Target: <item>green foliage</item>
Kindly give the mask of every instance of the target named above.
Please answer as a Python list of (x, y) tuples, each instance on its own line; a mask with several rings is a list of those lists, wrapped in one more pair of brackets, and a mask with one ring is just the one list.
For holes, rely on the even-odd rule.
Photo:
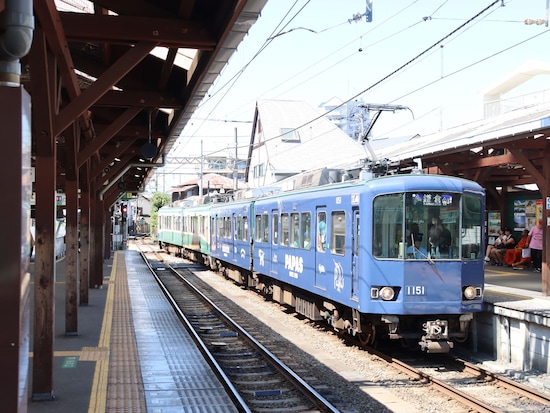
[(156, 212), (157, 211), (162, 207), (169, 204), (171, 201), (170, 197), (168, 194), (160, 192), (155, 192), (152, 197), (151, 201), (152, 207), (152, 211)]
[(150, 228), (150, 232), (152, 239), (156, 238), (155, 236), (156, 232), (158, 215), (158, 210), (164, 206), (170, 204), (171, 200), (168, 194), (157, 192), (153, 194), (151, 201), (152, 208), (151, 209)]

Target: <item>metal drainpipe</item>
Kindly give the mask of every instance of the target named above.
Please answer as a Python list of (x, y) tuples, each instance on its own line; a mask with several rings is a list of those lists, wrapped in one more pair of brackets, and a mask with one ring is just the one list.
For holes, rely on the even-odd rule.
[(34, 27), (33, 4), (33, 0), (5, 0), (4, 24), (5, 28), (4, 32), (0, 37), (0, 86), (9, 86), (16, 87), (20, 86), (21, 68), (20, 59), (28, 53), (31, 47)]
[(166, 155), (162, 154), (162, 163), (136, 163), (127, 165), (123, 170), (104, 187), (100, 192), (98, 196), (99, 200), (103, 200), (104, 195), (107, 190), (122, 177), (129, 170), (134, 167), (155, 168), (165, 167), (165, 156)]

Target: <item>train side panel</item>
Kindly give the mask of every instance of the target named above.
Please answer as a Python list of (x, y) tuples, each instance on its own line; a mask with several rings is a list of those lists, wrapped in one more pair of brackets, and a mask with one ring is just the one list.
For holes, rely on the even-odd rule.
[(157, 236), (160, 244), (172, 245), (182, 247), (183, 243), (182, 220), (183, 212), (182, 208), (176, 207), (164, 207), (158, 210), (158, 229)]
[(183, 213), (182, 245), (187, 249), (206, 255), (210, 255), (210, 225), (211, 205), (200, 205), (191, 207), (183, 208)]
[(236, 268), (241, 268), (247, 271), (252, 271), (251, 245), (253, 238), (252, 230), (253, 226), (252, 216), (254, 205), (252, 201), (241, 201), (243, 202), (213, 204), (211, 211), (211, 246), (212, 256), (222, 262), (226, 262)]
[[(358, 336), (362, 344), (371, 343), (380, 335), (393, 339), (409, 340), (430, 352), (444, 352), (452, 348), (452, 342), (466, 340), (473, 312), (481, 311), (483, 306), (484, 268), (483, 256), (484, 234), (484, 191), (477, 183), (458, 178), (435, 175), (411, 175), (385, 177), (275, 194), (253, 200), (214, 204), (210, 207), (209, 216), (211, 266), (238, 282), (257, 288), (277, 301), (294, 307), (297, 312), (316, 320), (324, 319), (335, 328)], [(187, 238), (183, 241), (196, 249), (196, 240)], [(196, 226), (190, 228), (189, 236), (195, 236)], [(162, 237), (177, 237), (167, 231)]]

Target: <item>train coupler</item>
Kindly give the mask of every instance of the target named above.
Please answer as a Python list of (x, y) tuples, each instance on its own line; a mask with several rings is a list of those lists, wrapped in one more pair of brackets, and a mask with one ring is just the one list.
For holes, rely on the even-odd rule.
[(421, 350), (427, 353), (448, 353), (453, 347), (453, 342), (449, 341), (442, 340), (438, 341), (428, 340), (424, 340), (424, 336), (423, 339), (419, 343)]

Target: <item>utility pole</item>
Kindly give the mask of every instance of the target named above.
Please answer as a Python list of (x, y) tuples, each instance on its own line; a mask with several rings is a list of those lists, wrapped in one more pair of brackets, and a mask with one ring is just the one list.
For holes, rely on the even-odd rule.
[(236, 191), (238, 187), (238, 141), (237, 128), (235, 128), (235, 156), (234, 160), (233, 171), (234, 191)]
[(200, 175), (199, 184), (199, 196), (202, 197), (203, 195), (203, 142), (201, 139), (201, 143), (200, 162), (199, 177)]

